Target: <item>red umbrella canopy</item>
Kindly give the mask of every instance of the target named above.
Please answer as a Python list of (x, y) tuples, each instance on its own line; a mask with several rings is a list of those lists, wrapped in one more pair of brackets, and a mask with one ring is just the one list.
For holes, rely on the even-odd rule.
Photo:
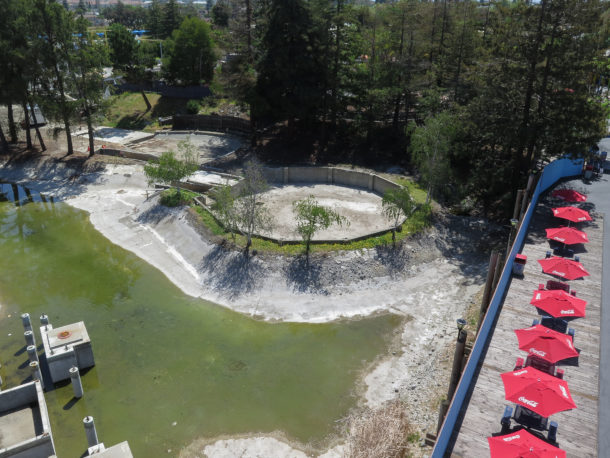
[(551, 195), (559, 198), (568, 202), (583, 202), (587, 200), (586, 196), (578, 192), (571, 189), (561, 189), (557, 190), (554, 190)]
[(567, 227), (562, 227), (558, 228), (552, 228), (546, 229), (547, 238), (553, 240), (569, 245), (573, 244), (584, 243), (588, 243), (589, 241), (587, 236), (585, 232), (573, 228)]
[(491, 458), (523, 458), (527, 457), (554, 458), (566, 458), (566, 452), (549, 444), (543, 440), (523, 429), (521, 429), (510, 434), (487, 438), (490, 448)]
[(519, 344), (519, 349), (535, 355), (553, 364), (561, 360), (579, 356), (579, 353), (574, 349), (572, 336), (567, 334), (563, 334), (541, 325), (536, 325), (531, 327), (522, 329), (515, 330)]
[(577, 408), (570, 394), (567, 382), (563, 380), (538, 370), (532, 367), (525, 367), (527, 368), (501, 374), (505, 389), (505, 399), (523, 406), (546, 418), (555, 413), (575, 408)]
[(554, 317), (584, 317), (587, 303), (585, 300), (573, 296), (562, 290), (535, 290), (532, 299), (530, 303), (534, 306), (540, 308)]
[(567, 206), (565, 207), (560, 207), (552, 209), (554, 216), (560, 218), (568, 220), (572, 222), (578, 222), (591, 221), (592, 219), (588, 212), (577, 207), (571, 206)]
[(538, 261), (542, 268), (544, 273), (554, 275), (568, 280), (572, 280), (590, 275), (583, 267), (581, 263), (569, 259), (558, 257), (551, 257), (551, 258), (539, 260)]

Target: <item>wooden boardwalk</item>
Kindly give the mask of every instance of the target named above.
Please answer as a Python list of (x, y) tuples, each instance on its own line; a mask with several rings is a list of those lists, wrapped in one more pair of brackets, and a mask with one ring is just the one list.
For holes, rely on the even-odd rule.
[[(531, 223), (522, 253), (528, 257), (523, 278), (513, 277), (470, 399), (463, 413), (463, 421), (456, 427), (451, 457), (489, 457), (487, 437), (501, 432), (500, 420), (505, 406), (514, 405), (505, 400), (501, 373), (513, 370), (516, 357), (526, 357), (526, 353), (518, 349), (518, 343), (514, 330), (531, 326), (533, 319), (539, 318), (536, 308), (529, 304), (534, 291), (540, 284), (554, 278), (542, 272), (537, 260), (544, 258), (549, 246), (544, 229), (561, 225), (564, 220), (553, 218), (550, 208), (563, 205), (559, 202), (541, 199)], [(600, 354), (600, 323), (603, 223), (602, 216), (592, 212), (593, 221), (578, 226), (588, 234), (590, 242), (577, 255), (591, 276), (568, 282), (579, 298), (587, 300), (586, 317), (573, 320), (568, 325), (576, 330), (574, 345), (580, 352), (577, 365), (560, 366), (565, 372), (565, 377), (577, 408), (552, 415), (550, 419), (558, 423), (557, 443), (560, 448), (566, 451), (568, 457), (597, 457), (599, 372)]]

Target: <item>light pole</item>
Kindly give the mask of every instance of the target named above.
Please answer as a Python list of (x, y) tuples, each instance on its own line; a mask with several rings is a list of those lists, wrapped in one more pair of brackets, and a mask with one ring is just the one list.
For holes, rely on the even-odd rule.
[(447, 397), (448, 401), (452, 399), (460, 378), (462, 370), (464, 351), (467, 338), (467, 331), (463, 328), (467, 325), (466, 320), (461, 318), (456, 320), (457, 327), (458, 331), (452, 371), (450, 384)]

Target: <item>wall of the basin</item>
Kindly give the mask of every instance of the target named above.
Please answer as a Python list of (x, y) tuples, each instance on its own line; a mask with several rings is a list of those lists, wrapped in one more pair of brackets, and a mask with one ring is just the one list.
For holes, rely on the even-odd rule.
[[(374, 174), (352, 170), (333, 167), (283, 167), (281, 168), (263, 168), (263, 175), (268, 182), (274, 184), (291, 184), (308, 183), (331, 184), (364, 189), (368, 190), (382, 196), (387, 190), (399, 188), (400, 186), (386, 179)], [(242, 185), (239, 183), (233, 187), (236, 194)]]

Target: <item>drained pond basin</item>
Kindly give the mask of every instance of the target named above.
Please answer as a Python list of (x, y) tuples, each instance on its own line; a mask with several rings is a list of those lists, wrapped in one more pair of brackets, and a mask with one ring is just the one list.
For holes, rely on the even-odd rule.
[[(378, 355), (385, 354), (401, 319), (393, 315), (326, 324), (272, 323), (257, 321), (214, 304), (185, 295), (155, 268), (110, 242), (93, 228), (86, 213), (61, 203), (44, 202), (39, 193), (3, 183), (0, 194), (0, 372), (6, 388), (15, 386), (30, 378), (20, 313), (28, 312), (32, 316), (38, 345), (40, 341), (37, 317), (45, 312), (55, 327), (84, 320), (92, 343), (97, 366), (82, 375), (85, 396), (76, 402), (70, 384), (58, 384), (45, 394), (58, 457), (81, 456), (87, 445), (81, 419), (87, 415), (94, 416), (100, 440), (109, 446), (127, 439), (135, 456), (177, 456), (181, 448), (200, 437), (282, 431), (291, 439), (316, 445), (335, 430), (336, 422), (357, 404), (357, 383)], [(19, 195), (20, 205), (13, 202), (15, 193)]]

